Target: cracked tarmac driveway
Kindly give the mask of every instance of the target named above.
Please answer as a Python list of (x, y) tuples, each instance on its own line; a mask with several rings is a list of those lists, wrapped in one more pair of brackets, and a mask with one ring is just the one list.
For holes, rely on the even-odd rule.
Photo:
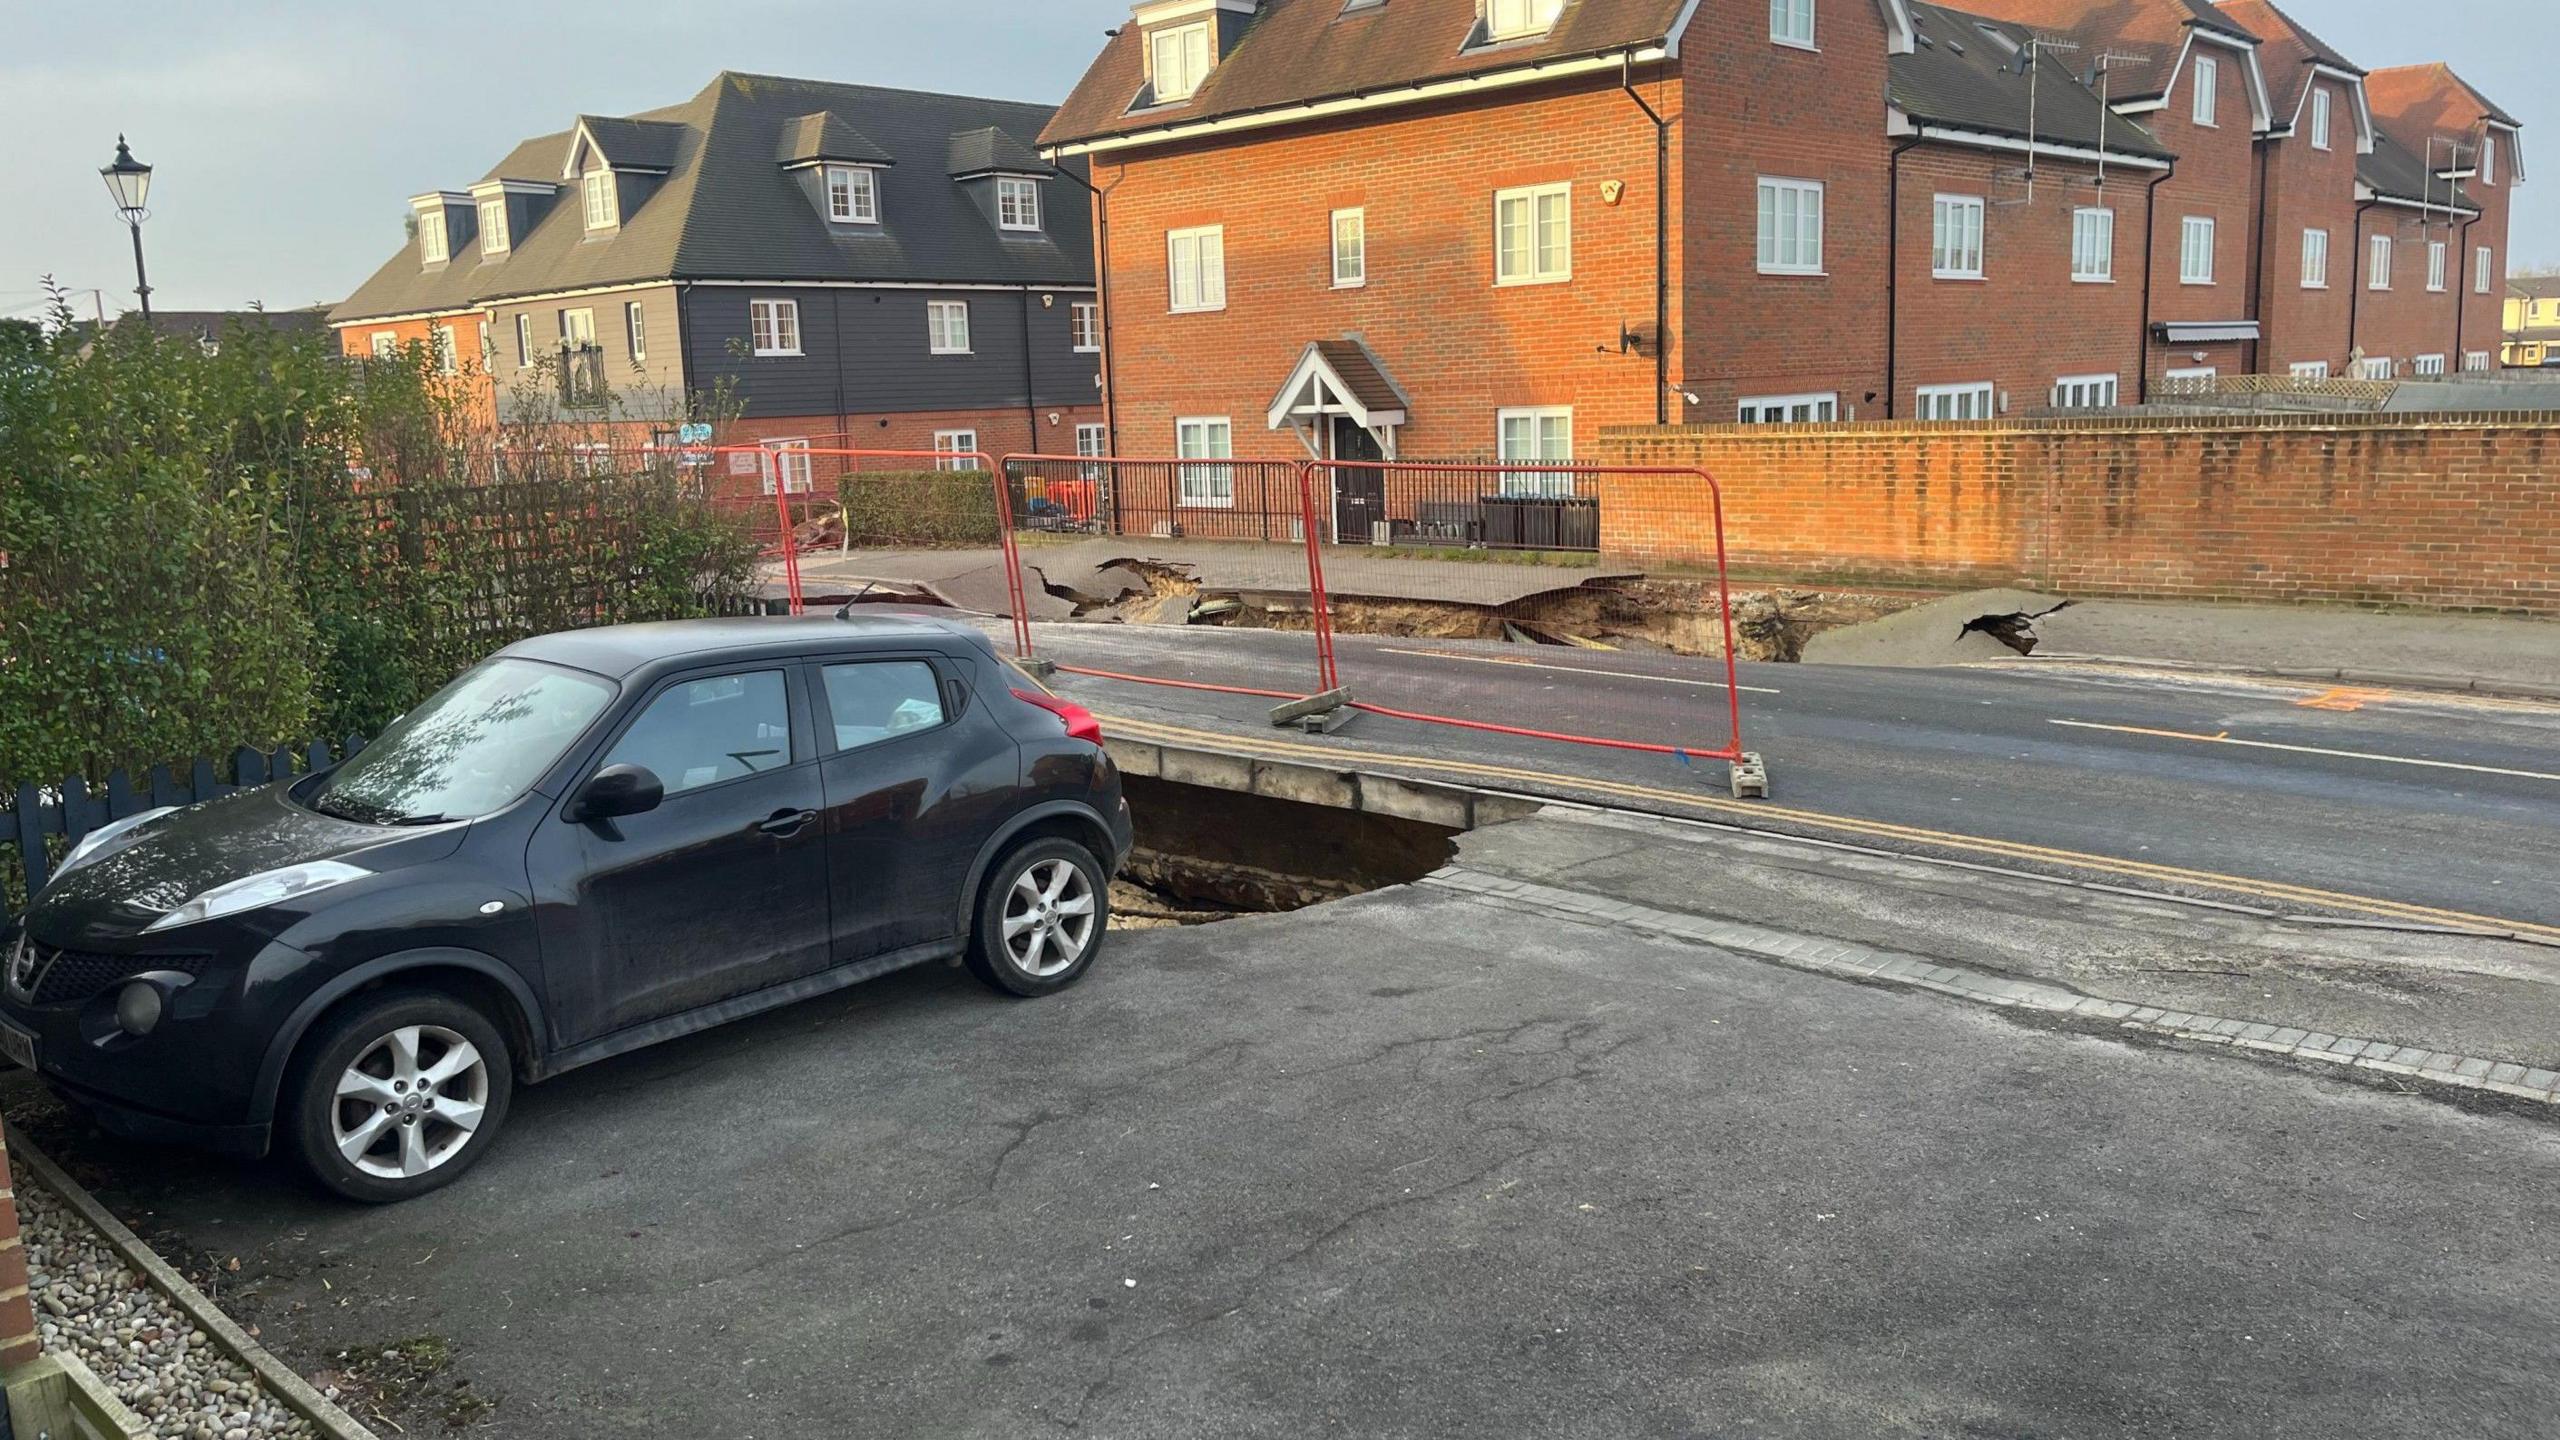
[(279, 1173), (68, 1135), (59, 1142), (150, 1232), (242, 1264), (224, 1294), (306, 1373), (342, 1344), (440, 1334), (493, 1414), (474, 1433), (531, 1437), (1029, 1436), (2265, 1436), (2355, 1433), (2545, 1434), (2560, 1397), (2554, 1129), (2277, 1067), (2034, 1028), (1923, 995), (1877, 990), (1418, 887), (1202, 929), (1126, 935), (1087, 984), (1047, 1002), (1001, 1001), (953, 971), (916, 972), (524, 1090), (504, 1144), (456, 1188), (390, 1211), (349, 1210), (315, 1198)]

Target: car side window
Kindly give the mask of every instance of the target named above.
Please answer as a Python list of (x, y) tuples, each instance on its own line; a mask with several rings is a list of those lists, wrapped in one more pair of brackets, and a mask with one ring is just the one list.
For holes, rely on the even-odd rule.
[(770, 669), (679, 683), (654, 699), (614, 746), (602, 764), (635, 764), (658, 776), (668, 796), (789, 765), (792, 754), (785, 675)]
[(946, 712), (938, 676), (931, 664), (916, 660), (888, 660), (825, 665), (823, 679), (837, 751), (855, 750), (945, 723)]

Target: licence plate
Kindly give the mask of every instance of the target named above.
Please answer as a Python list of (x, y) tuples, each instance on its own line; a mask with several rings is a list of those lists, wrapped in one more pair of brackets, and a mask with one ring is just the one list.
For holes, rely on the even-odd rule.
[(37, 1047), (34, 1035), (4, 1021), (0, 1021), (0, 1056), (31, 1072), (37, 1069)]

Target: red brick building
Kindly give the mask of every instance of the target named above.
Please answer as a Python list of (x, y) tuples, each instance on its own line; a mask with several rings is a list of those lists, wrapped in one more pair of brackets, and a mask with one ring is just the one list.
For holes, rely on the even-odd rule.
[[(1127, 455), (1566, 458), (1600, 427), (1631, 422), (1952, 418), (2135, 402), (2186, 376), (2346, 365), (2358, 342), (2402, 328), (2391, 293), (2360, 315), (2361, 224), (2398, 224), (2397, 177), (2368, 195), (2394, 156), (2359, 69), (2262, 0), (1969, 0), (1965, 10), (1900, 0), (1142, 0), (1041, 135), (1044, 157), (1091, 167), (1111, 449)], [(2512, 173), (2513, 122), (2440, 70), (2395, 82), (2393, 116), (2412, 135), (2503, 134)], [(2503, 280), (2503, 222), (2474, 206), (2436, 217), (2496, 235), (2480, 318), (2461, 321), (2484, 348)]]
[(2365, 227), (2369, 273), (2380, 236), (2391, 239), (2394, 262), (2389, 292), (2365, 289), (2357, 341), (2369, 358), (2391, 358), (2399, 375), (2494, 368), (2506, 285), (2510, 190), (2525, 178), (2519, 124), (2441, 63), (2376, 70), (2365, 83), (2380, 135), (2360, 195), (2371, 202)]

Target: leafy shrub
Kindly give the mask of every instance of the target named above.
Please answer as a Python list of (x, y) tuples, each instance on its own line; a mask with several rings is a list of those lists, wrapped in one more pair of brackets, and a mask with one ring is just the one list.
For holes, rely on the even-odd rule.
[(841, 477), (839, 494), (843, 505), (847, 539), (850, 545), (953, 546), (995, 545), (1001, 540), (994, 481), (985, 471), (965, 471), (849, 471)]

